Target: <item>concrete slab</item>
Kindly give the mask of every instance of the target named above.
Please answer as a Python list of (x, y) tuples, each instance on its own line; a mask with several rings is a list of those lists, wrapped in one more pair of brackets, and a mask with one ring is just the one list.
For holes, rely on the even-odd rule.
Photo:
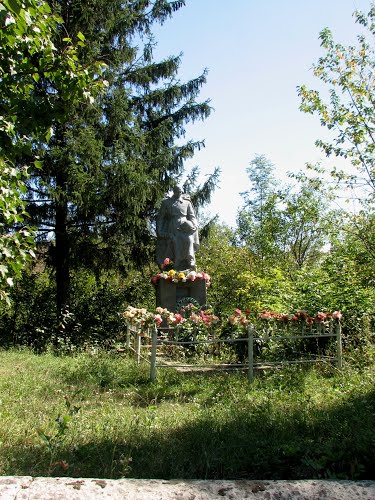
[(15, 477), (1, 476), (0, 481), (0, 500), (92, 500), (99, 499), (132, 500), (207, 500), (223, 498), (229, 499), (306, 500), (319, 500), (323, 499), (332, 500), (375, 500), (375, 481), (343, 481), (321, 480), (285, 481), (260, 481), (235, 480), (231, 481), (181, 480), (172, 481), (156, 480), (121, 479), (117, 480), (86, 478), (79, 479), (75, 478)]

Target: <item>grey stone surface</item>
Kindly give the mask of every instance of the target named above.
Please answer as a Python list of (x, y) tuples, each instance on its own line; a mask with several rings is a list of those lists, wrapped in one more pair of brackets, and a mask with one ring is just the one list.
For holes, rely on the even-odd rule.
[(321, 480), (285, 481), (260, 481), (235, 480), (231, 481), (181, 480), (174, 481), (123, 479), (115, 480), (87, 478), (79, 479), (75, 478), (13, 477), (2, 476), (0, 480), (0, 500), (74, 500), (91, 499), (140, 500), (207, 500), (224, 498), (229, 499), (305, 500), (351, 500), (356, 499), (375, 500), (375, 481), (343, 481)]
[(163, 201), (158, 213), (156, 223), (157, 240), (156, 257), (157, 263), (161, 269), (165, 258), (171, 259), (174, 263), (174, 269), (177, 271), (188, 271), (196, 268), (195, 257), (195, 252), (199, 245), (198, 230), (198, 224), (192, 204), (189, 196), (182, 193), (181, 187), (176, 186), (173, 191), (173, 195)]
[(206, 304), (206, 284), (205, 280), (201, 280), (182, 282), (174, 283), (167, 280), (160, 279), (156, 287), (156, 305), (165, 308), (173, 312), (176, 310), (176, 303), (180, 300), (187, 297), (191, 297), (198, 301), (198, 303), (202, 306)]

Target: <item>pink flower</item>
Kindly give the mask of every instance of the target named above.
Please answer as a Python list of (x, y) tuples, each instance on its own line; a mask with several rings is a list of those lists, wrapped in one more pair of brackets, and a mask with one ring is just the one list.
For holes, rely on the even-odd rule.
[(193, 313), (190, 318), (192, 322), (198, 324), (200, 322), (201, 318), (200, 316), (194, 313)]
[(333, 318), (337, 320), (340, 320), (342, 317), (342, 313), (339, 311), (334, 311), (332, 315)]
[(242, 316), (241, 315), (240, 322), (243, 327), (245, 327), (249, 324), (249, 320), (246, 317)]
[(163, 262), (163, 264), (161, 264), (161, 268), (163, 271), (166, 267), (167, 266), (170, 264), (171, 264), (171, 260), (169, 258), (165, 258)]
[(175, 313), (174, 316), (175, 319), (178, 324), (183, 322), (183, 318), (181, 314), (179, 313)]
[(163, 321), (161, 316), (160, 314), (156, 314), (154, 317), (154, 320), (158, 327), (159, 325), (160, 327), (160, 325), (162, 322)]
[(270, 313), (265, 310), (263, 310), (262, 313), (260, 313), (258, 317), (261, 319), (270, 319), (271, 316)]
[(228, 319), (230, 324), (233, 325), (237, 324), (238, 322), (238, 317), (233, 315), (234, 316), (230, 316)]
[(323, 312), (318, 312), (315, 317), (316, 322), (320, 323), (325, 321), (326, 317), (326, 314)]
[(242, 314), (241, 311), (242, 310), (236, 309), (235, 312), (236, 315), (241, 315)]

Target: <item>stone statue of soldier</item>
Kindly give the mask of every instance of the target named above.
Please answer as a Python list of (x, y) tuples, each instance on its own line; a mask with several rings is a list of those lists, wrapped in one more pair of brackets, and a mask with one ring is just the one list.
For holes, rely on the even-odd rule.
[(194, 210), (189, 195), (182, 193), (182, 189), (176, 185), (173, 190), (173, 195), (163, 201), (159, 210), (156, 223), (157, 240), (156, 259), (160, 269), (166, 257), (174, 262), (174, 270), (187, 272), (196, 269), (195, 252), (199, 246), (198, 231), (198, 225)]

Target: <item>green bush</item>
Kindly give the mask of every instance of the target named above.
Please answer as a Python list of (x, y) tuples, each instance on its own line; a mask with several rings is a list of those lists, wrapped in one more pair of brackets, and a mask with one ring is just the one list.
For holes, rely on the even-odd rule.
[(109, 346), (123, 334), (124, 324), (119, 314), (129, 302), (150, 307), (154, 307), (154, 291), (150, 282), (135, 272), (131, 273), (125, 278), (118, 273), (110, 272), (104, 273), (98, 278), (89, 270), (74, 271), (71, 281), (71, 301), (68, 308), (62, 312), (61, 318), (57, 313), (55, 302), (56, 294), (53, 276), (46, 270), (38, 273), (27, 272), (16, 283), (11, 294), (11, 306), (7, 308), (1, 303), (0, 318), (0, 346), (25, 345), (42, 351), (51, 343), (62, 350), (71, 350), (86, 344)]

